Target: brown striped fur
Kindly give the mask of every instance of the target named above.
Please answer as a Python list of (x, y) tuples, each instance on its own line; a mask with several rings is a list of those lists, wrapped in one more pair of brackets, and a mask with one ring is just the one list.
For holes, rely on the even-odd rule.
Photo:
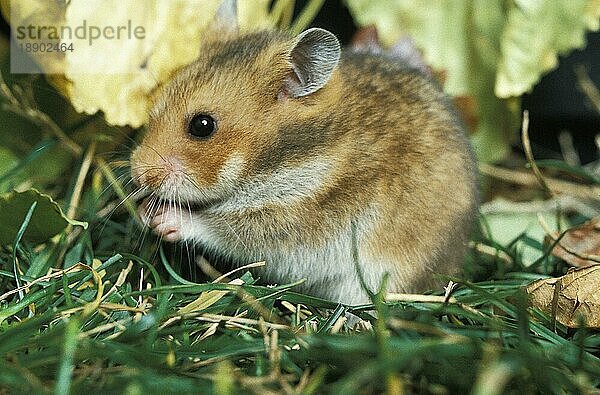
[[(326, 85), (310, 95), (295, 98), (281, 93), (290, 72), (289, 52), (295, 39), (279, 32), (259, 32), (206, 43), (198, 60), (177, 74), (158, 97), (150, 116), (147, 135), (132, 157), (133, 179), (164, 198), (171, 199), (164, 183), (179, 183), (178, 199), (197, 205), (192, 213), (161, 216), (142, 209), (150, 222), (155, 217), (155, 231), (165, 236), (174, 228), (179, 233), (171, 239), (194, 240), (215, 253), (242, 264), (264, 259), (268, 266), (259, 274), (268, 282), (285, 283), (307, 277), (303, 291), (349, 303), (363, 302), (367, 299), (357, 280), (352, 254), (352, 238), (358, 243), (359, 265), (370, 288), (376, 290), (385, 272), (390, 273), (390, 291), (417, 292), (435, 285), (434, 273), (454, 274), (459, 272), (471, 226), (477, 215), (477, 176), (475, 162), (462, 126), (444, 94), (426, 77), (401, 65), (398, 60), (364, 53), (345, 52)], [(205, 141), (196, 139), (187, 134), (187, 123), (198, 112), (209, 113), (218, 121), (218, 131)], [(185, 173), (195, 183), (171, 177), (178, 172)]]

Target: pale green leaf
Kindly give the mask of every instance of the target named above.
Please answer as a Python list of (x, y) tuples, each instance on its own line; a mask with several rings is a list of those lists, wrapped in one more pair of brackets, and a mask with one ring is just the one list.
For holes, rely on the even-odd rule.
[[(543, 243), (546, 233), (539, 221), (538, 214), (542, 217), (544, 222), (552, 229), (559, 229), (555, 210), (539, 210), (532, 206), (536, 203), (514, 203), (499, 199), (483, 205), (481, 210), (489, 231), (488, 237), (500, 244), (505, 246), (512, 242), (519, 234), (524, 234), (530, 238), (539, 242)], [(541, 257), (545, 252), (527, 245), (524, 241), (520, 240), (516, 242), (515, 247), (522, 260), (525, 265), (530, 265)], [(567, 223), (566, 219), (561, 214), (560, 223)]]
[(16, 166), (18, 162), (18, 158), (8, 148), (4, 147), (0, 147), (0, 177), (4, 175), (15, 166)]
[(594, 0), (567, 0), (559, 1), (525, 0), (517, 0), (508, 12), (508, 16), (501, 39), (502, 52), (499, 61), (495, 91), (498, 97), (518, 96), (527, 91), (538, 81), (542, 74), (556, 67), (558, 63), (558, 56), (576, 48), (582, 48), (585, 44), (585, 34), (587, 30), (597, 30), (600, 13), (600, 1)]

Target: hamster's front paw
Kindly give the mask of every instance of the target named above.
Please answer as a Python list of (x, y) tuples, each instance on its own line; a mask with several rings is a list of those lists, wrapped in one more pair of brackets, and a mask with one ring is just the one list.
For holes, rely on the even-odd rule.
[(191, 221), (190, 214), (167, 202), (158, 202), (150, 197), (145, 199), (139, 207), (138, 212), (144, 225), (149, 227), (159, 236), (164, 240), (171, 242), (176, 242), (183, 239), (182, 232), (186, 225), (186, 223)]

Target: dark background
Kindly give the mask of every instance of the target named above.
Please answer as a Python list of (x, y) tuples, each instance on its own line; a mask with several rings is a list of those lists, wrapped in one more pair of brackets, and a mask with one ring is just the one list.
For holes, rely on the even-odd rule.
[[(600, 33), (594, 32), (587, 35), (587, 47), (582, 50), (577, 50), (560, 59), (559, 67), (543, 77), (529, 94), (524, 95), (522, 107), (530, 111), (530, 132), (534, 153), (537, 158), (561, 158), (558, 138), (559, 132), (566, 131), (571, 133), (574, 143), (583, 163), (590, 162), (599, 159), (593, 137), (600, 132), (600, 113), (594, 109), (579, 87), (574, 68), (579, 65), (584, 65), (595, 84), (600, 87)], [(356, 29), (351, 16), (340, 0), (327, 0), (312, 25), (328, 29), (335, 33), (345, 45), (349, 42)], [(3, 18), (0, 22), (0, 31), (7, 37), (10, 29)], [(296, 14), (306, 4), (306, 0), (298, 0), (296, 4)]]

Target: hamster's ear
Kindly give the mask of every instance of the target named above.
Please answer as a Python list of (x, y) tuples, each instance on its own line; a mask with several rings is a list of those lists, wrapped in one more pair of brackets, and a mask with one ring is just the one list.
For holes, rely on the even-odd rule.
[(284, 90), (287, 95), (296, 98), (309, 95), (315, 92), (324, 86), (329, 80), (333, 72), (339, 61), (341, 51), (339, 42), (335, 36), (330, 32), (326, 30), (317, 28), (313, 28), (303, 32), (295, 38), (294, 43), (289, 55), (293, 71), (286, 79), (284, 85)]
[(215, 15), (214, 20), (209, 29), (209, 32), (216, 36), (224, 36), (237, 35), (239, 32), (238, 15), (237, 10), (238, 4), (237, 0), (223, 0), (220, 5)]

